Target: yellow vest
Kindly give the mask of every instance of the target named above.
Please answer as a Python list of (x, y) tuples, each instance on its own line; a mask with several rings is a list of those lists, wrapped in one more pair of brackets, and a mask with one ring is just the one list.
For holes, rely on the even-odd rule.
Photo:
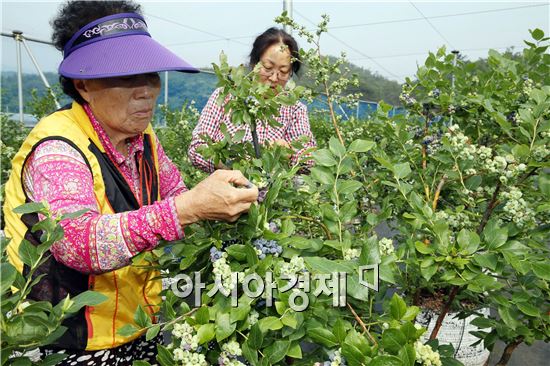
[[(116, 185), (116, 174), (110, 173), (106, 162), (105, 151), (82, 106), (74, 102), (70, 108), (58, 111), (42, 119), (29, 134), (12, 162), (12, 169), (5, 190), (4, 216), (5, 220), (5, 235), (12, 239), (7, 249), (10, 260), (20, 272), (24, 273), (24, 266), (18, 255), (18, 248), (23, 237), (37, 244), (37, 235), (32, 235), (29, 229), (37, 219), (36, 214), (24, 217), (13, 213), (13, 209), (28, 201), (22, 186), (21, 176), (26, 160), (31, 154), (34, 148), (44, 141), (53, 139), (66, 141), (78, 150), (86, 160), (93, 178), (95, 196), (99, 210), (103, 214), (111, 214), (129, 210), (128, 205), (140, 207), (160, 199), (158, 184), (158, 159), (154, 133), (150, 124), (144, 132), (144, 141), (145, 149), (142, 160), (154, 166), (147, 169), (139, 169), (143, 179), (144, 170), (150, 173), (142, 181), (142, 197), (128, 197), (128, 192)], [(49, 262), (39, 269), (38, 273), (47, 273), (46, 277), (37, 285), (30, 297), (39, 300), (48, 300), (54, 304), (62, 299), (68, 293), (72, 296), (89, 289), (102, 293), (108, 297), (106, 301), (95, 307), (86, 307), (73, 317), (66, 320), (64, 324), (69, 329), (54, 345), (62, 348), (96, 350), (116, 347), (131, 341), (144, 333), (138, 333), (128, 337), (121, 337), (116, 331), (126, 324), (134, 324), (133, 315), (139, 304), (154, 313), (160, 301), (161, 281), (151, 279), (159, 275), (156, 271), (141, 269), (131, 265), (117, 270), (98, 275), (80, 273), (56, 261), (52, 256)]]

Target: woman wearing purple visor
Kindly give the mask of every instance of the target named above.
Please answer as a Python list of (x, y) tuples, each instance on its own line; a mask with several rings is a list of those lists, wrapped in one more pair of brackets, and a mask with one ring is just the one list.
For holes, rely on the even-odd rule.
[(200, 220), (217, 220), (234, 221), (257, 200), (258, 190), (238, 171), (218, 171), (188, 191), (178, 170), (166, 155), (150, 125), (160, 86), (159, 71), (198, 72), (193, 67), (152, 39), (138, 5), (129, 1), (74, 1), (65, 3), (52, 23), (54, 43), (64, 56), (58, 71), (64, 92), (75, 100), (72, 104), (42, 119), (30, 133), (12, 163), (12, 171), (6, 186), (6, 199), (4, 210), (6, 236), (13, 238), (7, 250), (10, 259), (22, 273), (25, 269), (18, 255), (18, 247), (23, 238), (39, 245), (40, 235), (29, 230), (40, 218), (36, 215), (15, 215), (12, 210), (25, 202), (47, 201), (52, 211), (60, 214), (87, 209), (81, 217), (61, 221), (66, 236), (51, 247), (52, 256), (40, 271), (47, 274), (32, 291), (31, 298), (57, 303), (68, 295), (72, 297), (91, 289), (107, 296), (107, 300), (97, 306), (85, 308), (64, 323), (68, 331), (42, 353), (65, 352), (69, 356), (61, 363), (67, 365), (131, 365), (133, 360), (155, 361), (157, 338), (147, 342), (141, 333), (127, 338), (116, 333), (119, 328), (133, 322), (133, 314), (139, 305), (153, 312), (160, 301), (161, 281), (151, 280), (158, 273), (130, 265), (133, 256), (156, 247), (161, 239), (174, 240), (184, 238), (184, 226)]

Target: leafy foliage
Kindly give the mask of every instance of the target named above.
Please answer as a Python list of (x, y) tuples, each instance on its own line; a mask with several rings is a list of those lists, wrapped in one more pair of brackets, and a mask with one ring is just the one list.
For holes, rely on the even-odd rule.
[[(33, 231), (41, 230), (42, 244), (35, 246), (25, 239), (21, 243), (18, 250), (19, 257), (28, 269), (28, 273), (23, 275), (9, 262), (6, 252), (9, 240), (2, 236), (0, 245), (1, 255), (0, 259), (1, 277), (1, 309), (0, 325), (2, 333), (1, 345), (2, 349), (1, 365), (31, 365), (36, 359), (31, 360), (29, 351), (52, 343), (64, 334), (67, 328), (61, 324), (64, 319), (76, 313), (85, 305), (94, 306), (107, 299), (104, 295), (91, 291), (86, 291), (72, 298), (68, 296), (57, 304), (54, 305), (46, 301), (35, 301), (28, 298), (32, 287), (36, 285), (45, 274), (35, 275), (36, 270), (47, 260), (50, 255), (49, 249), (55, 242), (63, 237), (63, 230), (58, 221), (65, 218), (78, 216), (80, 212), (55, 218), (44, 203), (29, 203), (16, 208), (14, 212), (20, 214), (37, 212), (45, 218), (34, 226)], [(55, 354), (38, 361), (40, 365), (52, 365), (64, 359), (66, 355)]]

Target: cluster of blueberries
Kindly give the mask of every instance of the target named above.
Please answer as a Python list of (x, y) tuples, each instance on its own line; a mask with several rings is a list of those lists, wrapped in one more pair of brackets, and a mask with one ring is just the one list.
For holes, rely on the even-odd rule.
[(220, 259), (223, 255), (223, 251), (218, 250), (217, 248), (213, 246), (210, 250), (210, 258), (212, 262), (214, 262)]
[(256, 239), (253, 243), (253, 244), (257, 250), (258, 249), (262, 252), (258, 255), (259, 259), (263, 259), (265, 258), (267, 254), (280, 255), (283, 251), (281, 246), (280, 246), (276, 240), (267, 240), (263, 238), (259, 238), (261, 239)]

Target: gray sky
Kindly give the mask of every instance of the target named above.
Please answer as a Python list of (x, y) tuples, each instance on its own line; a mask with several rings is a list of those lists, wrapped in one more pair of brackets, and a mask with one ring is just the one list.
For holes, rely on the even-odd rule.
[[(490, 47), (502, 51), (513, 45), (516, 50), (523, 48), (523, 40), (529, 38), (528, 29), (541, 28), (549, 35), (550, 1), (490, 1), (484, 2), (462, 1), (353, 1), (306, 1), (293, 0), (294, 19), (309, 28), (320, 20), (320, 14), (330, 14), (329, 33), (321, 40), (323, 53), (337, 55), (344, 50), (351, 62), (384, 76), (402, 82), (405, 76), (413, 76), (419, 64), (423, 64), (428, 51), (434, 51), (444, 44), (450, 49), (458, 49), (471, 60), (486, 56)], [(223, 50), (232, 64), (245, 62), (254, 37), (274, 24), (273, 19), (282, 12), (283, 1), (265, 1), (140, 1), (151, 33), (154, 38), (197, 67), (205, 67), (218, 60), (219, 53)], [(37, 1), (33, 2), (1, 0), (1, 31), (10, 33), (15, 29), (23, 31), (26, 36), (49, 41), (51, 34), (49, 20), (55, 16), (60, 1)], [(55, 71), (61, 59), (60, 53), (51, 46), (28, 42), (43, 71)], [(15, 42), (11, 38), (1, 37), (2, 70), (16, 70)], [(37, 72), (23, 49), (23, 70), (27, 73)], [(305, 40), (299, 40), (300, 46), (306, 46)]]

